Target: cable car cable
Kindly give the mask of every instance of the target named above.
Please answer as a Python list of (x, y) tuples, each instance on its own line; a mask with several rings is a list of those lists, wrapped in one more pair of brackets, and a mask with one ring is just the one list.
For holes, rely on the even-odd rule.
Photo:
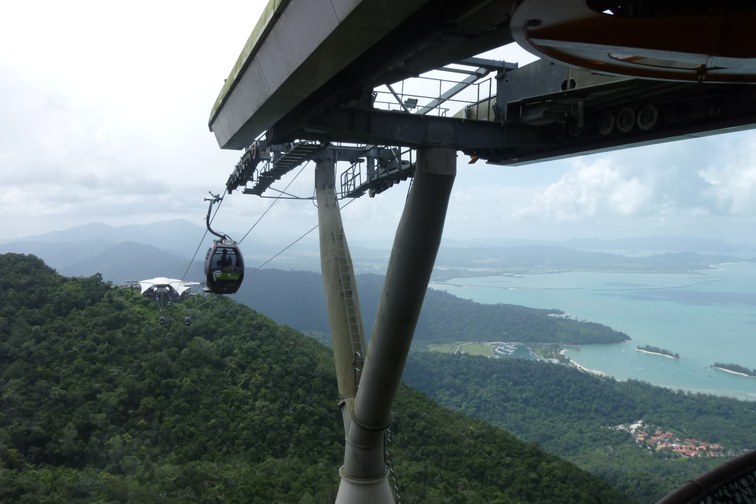
[[(181, 279), (182, 284), (185, 280), (186, 276), (192, 265), (207, 235), (208, 231), (207, 228), (203, 234), (193, 255), (189, 262), (185, 271)], [(223, 200), (226, 194), (227, 190), (225, 190), (223, 195), (220, 199), (215, 211), (210, 220), (211, 223), (213, 221), (219, 210)]]
[[(274, 255), (263, 263), (251, 271), (248, 275), (251, 275), (257, 272), (284, 252), (300, 241), (320, 226), (317, 224), (311, 228), (307, 231)], [(349, 205), (356, 200), (356, 198), (352, 199), (341, 207), (340, 206), (340, 210), (344, 209)]]
[(208, 232), (209, 231), (205, 230), (196, 249), (195, 250), (193, 255), (189, 262), (187, 267), (181, 279), (182, 284), (183, 283), (188, 272), (194, 262), (195, 259), (197, 254), (202, 246), (202, 244)]
[(241, 244), (244, 240), (251, 232), (263, 218), (281, 198), (281, 195), (286, 193), (289, 187), (298, 177), (307, 166), (309, 163), (309, 161), (304, 164), (297, 173), (292, 179), (280, 193), (277, 197), (276, 196), (268, 207), (245, 234), (237, 243)]
[(288, 245), (274, 255), (259, 266), (250, 272), (250, 275), (255, 273), (261, 269), (266, 265), (272, 261), (291, 247), (311, 233), (313, 231), (319, 227), (319, 224), (317, 224), (314, 226)]
[[(212, 223), (220, 209), (220, 207), (222, 204), (227, 193), (227, 189), (225, 189), (223, 194), (222, 196), (214, 195), (213, 196), (212, 192), (208, 191), (211, 196), (216, 200), (218, 204), (215, 211), (212, 216), (209, 220), (209, 223)], [(209, 201), (206, 197), (205, 201)]]

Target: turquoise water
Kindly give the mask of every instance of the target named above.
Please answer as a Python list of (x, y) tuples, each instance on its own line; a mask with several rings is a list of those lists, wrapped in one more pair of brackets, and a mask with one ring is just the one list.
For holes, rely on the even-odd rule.
[[(569, 357), (584, 367), (602, 372), (621, 380), (636, 379), (675, 389), (711, 393), (756, 401), (756, 378), (739, 376), (708, 367), (715, 362), (734, 363), (756, 369), (756, 263), (727, 263), (701, 272), (673, 274), (573, 272), (463, 278), (431, 284), (431, 288), (443, 290), (460, 297), (483, 303), (507, 303), (539, 308), (557, 308), (575, 318), (598, 322), (624, 332), (633, 339), (625, 343), (609, 345), (585, 345), (567, 352)], [(660, 347), (680, 354), (680, 359), (676, 360), (635, 351), (636, 346), (645, 344)]]

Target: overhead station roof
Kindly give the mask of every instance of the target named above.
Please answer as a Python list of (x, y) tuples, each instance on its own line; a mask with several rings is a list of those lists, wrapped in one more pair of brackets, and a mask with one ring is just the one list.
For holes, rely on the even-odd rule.
[[(517, 163), (598, 150), (755, 126), (756, 122), (756, 93), (750, 85), (733, 83), (756, 82), (755, 36), (747, 20), (756, 19), (756, 6), (727, 0), (645, 2), (638, 0), (312, 0), (270, 0), (212, 110), (209, 125), (222, 149), (245, 149), (264, 132), (269, 145), (285, 145), (298, 140), (412, 146), (435, 144), (453, 146), (494, 163)], [(556, 83), (565, 102), (554, 104), (545, 97), (531, 100), (525, 111), (512, 109), (523, 96), (510, 96), (528, 71), (520, 68), (497, 80), (496, 110), (486, 122), (388, 110), (373, 106), (374, 90), (509, 44), (515, 40), (552, 64), (572, 66), (613, 75), (632, 75), (636, 82), (586, 95), (573, 78)], [(643, 133), (633, 134), (631, 115), (649, 103), (655, 120), (645, 123)], [(622, 116), (625, 136), (611, 135), (612, 130), (599, 127), (602, 118), (611, 123), (619, 109), (633, 108)], [(558, 131), (572, 121), (577, 125), (572, 131), (579, 136), (564, 142)], [(710, 47), (699, 40), (698, 31), (721, 44)], [(727, 26), (737, 33), (717, 39)], [(539, 85), (539, 81), (522, 83), (527, 89)], [(542, 123), (532, 120), (545, 113)], [(508, 127), (499, 127), (503, 117)], [(640, 40), (649, 46), (638, 48)]]
[(288, 0), (269, 0), (252, 32), (247, 40), (228, 77), (224, 81), (223, 87), (212, 108), (210, 120), (211, 123), (222, 105), (225, 101), (227, 95), (236, 83), (238, 78), (246, 66), (248, 60), (267, 30), (272, 26), (274, 20), (277, 16), (276, 14)]
[(374, 85), (396, 81), (511, 42), (508, 25), (513, 0), (469, 0), (463, 3), (437, 0), (270, 0), (227, 80), (212, 110), (209, 125), (221, 148), (240, 149), (247, 147), (258, 135), (283, 119), (295, 122), (304, 114), (314, 114), (331, 106), (365, 84)]

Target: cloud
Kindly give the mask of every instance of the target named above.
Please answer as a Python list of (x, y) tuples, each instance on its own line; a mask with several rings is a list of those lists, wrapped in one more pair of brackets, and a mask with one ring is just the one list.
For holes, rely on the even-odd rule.
[[(0, 211), (6, 218), (0, 230), (3, 237), (39, 232), (98, 219), (112, 223), (147, 222), (205, 214), (203, 199), (208, 190), (221, 190), (240, 153), (220, 150), (206, 125), (210, 109), (264, 2), (228, 0), (215, 4), (191, 1), (150, 3), (138, 0), (125, 6), (88, 0), (75, 0), (66, 3), (32, 0), (15, 4), (0, 21), (0, 166), (4, 188), (0, 198)], [(239, 14), (228, 18), (227, 11)]]
[(708, 179), (709, 183), (713, 186), (711, 192), (712, 196), (728, 214), (736, 215), (753, 214), (756, 210), (756, 165), (742, 168), (729, 166), (720, 169), (712, 168), (702, 171), (702, 176)]
[(517, 213), (525, 217), (547, 216), (558, 221), (573, 221), (593, 218), (606, 215), (625, 216), (646, 214), (652, 204), (649, 198), (651, 191), (648, 181), (641, 180), (638, 176), (624, 173), (621, 168), (607, 159), (600, 159), (590, 162), (581, 159), (571, 163), (570, 169), (557, 181), (535, 196), (531, 205)]
[[(0, 175), (2, 179), (0, 240), (29, 235), (98, 220), (112, 224), (145, 223), (182, 217), (201, 225), (208, 205), (202, 201), (209, 191), (220, 192), (241, 153), (220, 150), (207, 126), (210, 108), (266, 2), (262, 0), (220, 0), (216, 3), (135, 0), (127, 4), (87, 0), (15, 2), (0, 20)], [(693, 229), (719, 230), (736, 221), (739, 230), (756, 216), (756, 155), (751, 147), (756, 135), (746, 132), (517, 167), (468, 164), (462, 155), (446, 221), (445, 236), (456, 239), (565, 234), (578, 230), (585, 236), (600, 234), (596, 229), (620, 231), (686, 223)], [(408, 182), (372, 198), (362, 197), (341, 213), (351, 240), (392, 240), (405, 202)], [(294, 239), (317, 222), (315, 207), (308, 201), (282, 199), (253, 231), (254, 238), (272, 236)], [(217, 220), (220, 230), (245, 232), (273, 201), (239, 193), (227, 198)], [(287, 192), (303, 197), (312, 196), (312, 169), (308, 167)], [(522, 63), (529, 57), (496, 51), (489, 56)], [(290, 179), (283, 179), (274, 186), (281, 190)]]
[[(536, 194), (529, 205), (517, 213), (522, 218), (553, 219), (559, 222), (572, 222), (600, 220), (615, 218), (666, 219), (685, 218), (709, 216), (725, 216), (753, 214), (756, 210), (756, 158), (749, 148), (754, 138), (753, 133), (731, 137), (716, 137), (639, 148), (607, 154), (582, 157), (568, 161), (568, 169), (559, 179)], [(720, 155), (726, 148), (723, 143), (728, 143), (729, 157)], [(736, 151), (743, 154), (733, 156)]]
[(700, 172), (701, 177), (707, 181), (710, 186), (709, 196), (722, 209), (723, 213), (740, 216), (747, 215), (752, 216), (756, 214), (756, 154), (753, 149), (753, 145), (756, 140), (756, 133), (750, 131), (723, 138), (719, 151), (722, 153), (719, 157), (710, 161), (709, 165)]

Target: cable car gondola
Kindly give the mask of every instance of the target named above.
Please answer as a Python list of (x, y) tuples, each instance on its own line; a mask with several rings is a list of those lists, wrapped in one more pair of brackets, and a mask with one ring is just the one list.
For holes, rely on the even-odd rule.
[(220, 294), (233, 294), (238, 290), (242, 283), (244, 275), (244, 264), (241, 252), (236, 242), (226, 235), (215, 231), (210, 227), (210, 216), (212, 205), (221, 199), (217, 196), (210, 200), (206, 221), (208, 231), (219, 237), (208, 250), (205, 260), (204, 269), (206, 280), (205, 291)]
[(206, 284), (205, 291), (221, 294), (231, 294), (236, 292), (241, 285), (244, 275), (244, 265), (242, 255), (235, 241), (227, 237), (213, 241), (213, 245), (209, 249), (205, 261), (205, 266)]

